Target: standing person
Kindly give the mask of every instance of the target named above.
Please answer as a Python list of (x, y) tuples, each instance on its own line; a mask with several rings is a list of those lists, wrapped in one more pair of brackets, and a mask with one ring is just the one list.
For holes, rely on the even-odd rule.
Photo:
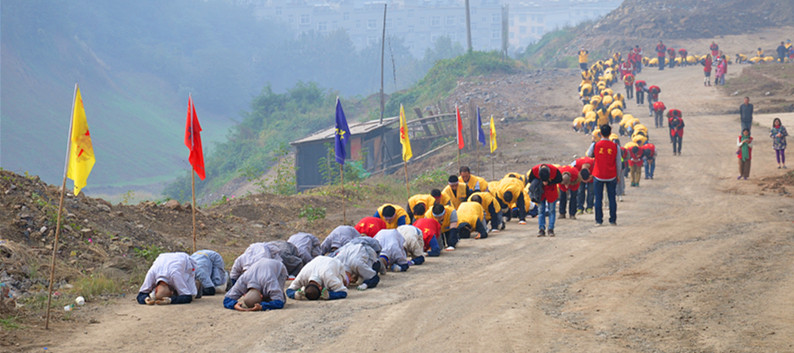
[(740, 174), (737, 180), (743, 178), (745, 181), (749, 177), (751, 164), (752, 143), (753, 139), (750, 135), (750, 129), (742, 129), (742, 135), (738, 136), (737, 144), (738, 148), (737, 152), (737, 156), (739, 164), (739, 168)]
[(611, 127), (608, 125), (603, 125), (600, 129), (602, 138), (597, 142), (593, 143), (588, 151), (587, 155), (594, 159), (593, 174), (595, 181), (595, 218), (596, 226), (602, 225), (603, 221), (603, 199), (604, 187), (606, 187), (609, 206), (609, 223), (616, 226), (617, 214), (616, 189), (618, 178), (622, 174), (621, 165), (621, 155), (619, 146), (607, 138), (611, 135)]
[(704, 66), (704, 70), (703, 68), (705, 78), (704, 79), (704, 86), (710, 86), (710, 80), (712, 68), (712, 58), (710, 54), (707, 54), (705, 59), (700, 62)]
[(654, 143), (647, 142), (642, 146), (643, 150), (643, 155), (645, 174), (645, 179), (652, 179), (655, 171), (655, 161), (657, 153)]
[(649, 116), (653, 116), (653, 105), (654, 103), (659, 101), (659, 95), (661, 91), (661, 88), (655, 85), (651, 85), (651, 86), (647, 88), (648, 96)]
[(712, 57), (716, 57), (719, 53), (719, 46), (713, 41), (709, 47), (709, 48), (711, 51), (711, 55)]
[(671, 109), (672, 117), (669, 123), (671, 136), (673, 140), (673, 147), (674, 155), (681, 155), (682, 140), (684, 132), (684, 128), (685, 124), (682, 118), (682, 115), (679, 110), (675, 109)]
[(674, 69), (675, 65), (676, 53), (676, 49), (675, 49), (671, 47), (667, 49), (667, 53), (669, 58), (669, 67)]
[(664, 114), (666, 107), (664, 103), (660, 101), (658, 101), (653, 104), (655, 126), (656, 128), (663, 127), (663, 120)]
[(642, 161), (643, 151), (641, 147), (635, 142), (632, 141), (627, 143), (624, 147), (627, 152), (628, 166), (630, 171), (631, 185), (633, 187), (639, 187), (640, 178), (642, 169)]
[(584, 49), (586, 48), (582, 47), (578, 54), (578, 60), (580, 68), (584, 71), (588, 70), (588, 57), (589, 51), (588, 51)]
[[(528, 173), (528, 182), (532, 185), (541, 184), (543, 192), (539, 200), (540, 207), (539, 208), (538, 222), (539, 228), (538, 237), (543, 237), (547, 235), (551, 237), (555, 236), (554, 229), (556, 217), (556, 207), (558, 199), (558, 193), (557, 186), (562, 180), (562, 176), (557, 167), (549, 164), (538, 164), (531, 169)], [(548, 217), (548, 228), (546, 228), (546, 217)]]
[(592, 158), (585, 156), (586, 157), (581, 157), (575, 160), (572, 166), (578, 170), (581, 180), (578, 191), (577, 200), (577, 215), (593, 212), (594, 194), (594, 185), (591, 173), (594, 162)]
[(633, 74), (629, 73), (625, 75), (624, 75), (623, 79), (626, 92), (626, 98), (629, 99), (633, 99), (634, 85), (634, 80), (635, 78)]
[(748, 129), (746, 130), (751, 130), (752, 123), (753, 117), (753, 104), (750, 103), (749, 97), (744, 97), (744, 103), (740, 107), (740, 115), (741, 129), (743, 130)]
[(562, 180), (559, 187), (560, 209), (560, 218), (566, 218), (566, 203), (568, 206), (568, 214), (570, 219), (576, 219), (577, 206), (578, 206), (577, 198), (581, 181), (578, 169), (570, 165), (560, 166), (559, 170), (562, 175)]
[(657, 55), (658, 60), (659, 70), (664, 70), (665, 63), (665, 59), (666, 47), (663, 43), (661, 39), (656, 47)]
[(788, 135), (786, 129), (782, 124), (780, 118), (775, 118), (773, 121), (773, 125), (770, 132), (770, 136), (773, 140), (773, 148), (776, 153), (776, 157), (778, 165), (779, 170), (782, 162), (782, 168), (786, 169), (785, 160), (786, 138)]
[(637, 80), (635, 83), (636, 98), (636, 102), (639, 106), (640, 105), (644, 104), (644, 95), (645, 91), (646, 81), (642, 80)]
[(776, 50), (778, 55), (778, 62), (783, 63), (787, 55), (788, 50), (785, 46), (785, 44), (782, 40)]

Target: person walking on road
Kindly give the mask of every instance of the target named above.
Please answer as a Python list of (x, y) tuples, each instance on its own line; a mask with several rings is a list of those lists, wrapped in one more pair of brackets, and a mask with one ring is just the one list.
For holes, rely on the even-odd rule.
[(663, 44), (662, 40), (661, 39), (656, 47), (658, 62), (659, 70), (664, 70), (665, 62), (665, 55), (667, 47)]
[(597, 142), (593, 143), (588, 151), (587, 155), (594, 159), (593, 174), (595, 181), (595, 217), (596, 225), (599, 226), (603, 224), (603, 198), (604, 188), (606, 185), (609, 207), (609, 223), (616, 226), (617, 214), (616, 189), (618, 178), (622, 174), (621, 165), (621, 155), (619, 146), (607, 138), (611, 135), (611, 128), (608, 124), (600, 127), (602, 139)]
[(773, 148), (776, 153), (776, 157), (778, 165), (778, 169), (782, 168), (786, 169), (785, 160), (786, 139), (787, 133), (786, 128), (782, 124), (780, 118), (775, 118), (773, 121), (772, 128), (770, 132), (770, 136), (773, 140)]
[(750, 129), (742, 129), (742, 135), (738, 137), (737, 144), (738, 148), (737, 153), (737, 159), (738, 157), (740, 175), (737, 178), (737, 180), (742, 178), (746, 181), (749, 176), (751, 164), (752, 143), (753, 139), (750, 134)]
[(669, 123), (670, 132), (672, 140), (674, 155), (681, 155), (681, 150), (685, 124), (682, 117), (682, 113), (677, 109), (672, 109), (668, 112), (671, 116)]
[(740, 115), (741, 129), (742, 131), (746, 129), (751, 130), (753, 115), (753, 104), (750, 103), (749, 97), (744, 97), (744, 103), (740, 107)]

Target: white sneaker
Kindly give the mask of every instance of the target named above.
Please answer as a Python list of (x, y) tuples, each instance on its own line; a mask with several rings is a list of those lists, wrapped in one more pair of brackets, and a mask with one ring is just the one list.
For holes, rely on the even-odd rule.
[(619, 202), (623, 202), (623, 197), (621, 196), (618, 197)]
[(445, 251), (454, 251), (455, 249), (455, 247), (451, 246), (447, 246), (449, 247), (445, 248)]

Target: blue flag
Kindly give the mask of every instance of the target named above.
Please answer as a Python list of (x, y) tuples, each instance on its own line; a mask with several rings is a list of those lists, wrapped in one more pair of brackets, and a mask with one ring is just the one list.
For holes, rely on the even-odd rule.
[(477, 107), (477, 118), (478, 136), (478, 140), (482, 145), (483, 147), (487, 146), (486, 138), (485, 135), (484, 131), (482, 127), (482, 124), (479, 107)]
[(336, 118), (335, 141), (335, 157), (338, 164), (344, 164), (346, 156), (346, 147), (348, 143), (350, 135), (350, 131), (339, 98), (337, 98), (336, 107)]

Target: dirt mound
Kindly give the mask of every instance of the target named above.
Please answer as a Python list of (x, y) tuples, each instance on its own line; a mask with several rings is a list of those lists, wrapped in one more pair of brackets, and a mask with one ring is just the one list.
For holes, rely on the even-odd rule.
[(783, 65), (770, 63), (768, 64), (758, 64), (750, 66), (744, 66), (739, 77), (731, 79), (725, 85), (719, 88), (725, 95), (741, 97), (747, 96), (753, 97), (753, 104), (758, 107), (758, 113), (771, 113), (794, 112), (794, 65)]
[(794, 2), (786, 1), (758, 0), (750, 3), (738, 0), (718, 1), (668, 0), (663, 1), (645, 0), (626, 0), (615, 10), (611, 12), (593, 26), (594, 32), (635, 38), (639, 37), (664, 39), (707, 38), (731, 34), (752, 33), (761, 28), (789, 25), (794, 14)]

